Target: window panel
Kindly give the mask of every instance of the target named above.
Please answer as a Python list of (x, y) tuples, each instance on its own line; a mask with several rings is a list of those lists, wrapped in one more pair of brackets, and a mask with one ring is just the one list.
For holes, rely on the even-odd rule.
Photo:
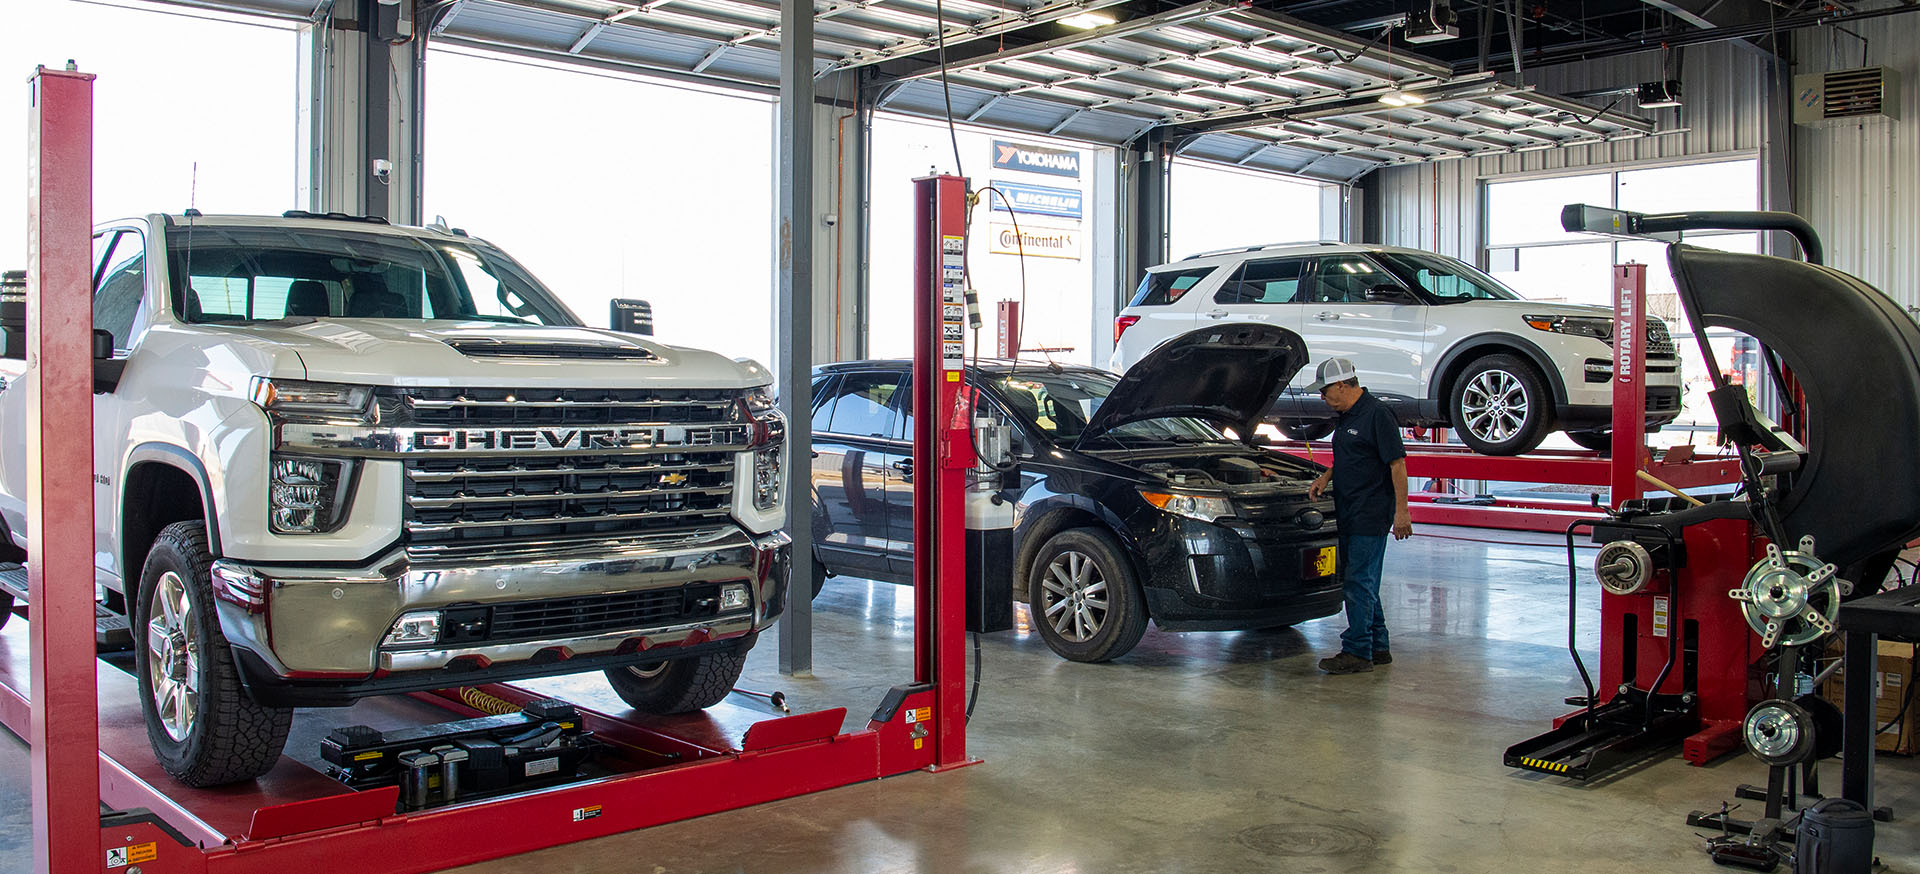
[(131, 330), (144, 299), (144, 241), (141, 233), (126, 231), (118, 234), (99, 274), (100, 279), (94, 298), (93, 328), (106, 331), (112, 332), (115, 350), (125, 350), (131, 346)]
[(1574, 245), (1532, 247), (1519, 250), (1517, 254), (1519, 269), (1515, 271), (1494, 273), (1494, 277), (1531, 300), (1611, 305), (1611, 269), (1613, 262), (1613, 243), (1603, 241)]
[(1397, 285), (1388, 273), (1364, 257), (1351, 255), (1323, 257), (1319, 260), (1307, 299), (1314, 303), (1365, 302), (1367, 290), (1376, 285), (1385, 284)]
[(1758, 160), (1741, 160), (1622, 171), (1617, 174), (1617, 208), (1636, 212), (1653, 213), (1718, 210), (1749, 211), (1758, 207)]
[(1575, 203), (1608, 206), (1613, 198), (1612, 173), (1586, 175), (1492, 183), (1487, 185), (1487, 245), (1496, 246), (1584, 239), (1587, 235), (1563, 231), (1559, 215), (1565, 205)]
[(1215, 271), (1217, 267), (1211, 266), (1184, 270), (1149, 272), (1142, 280), (1135, 296), (1128, 306), (1153, 306), (1168, 305), (1178, 301), (1189, 290)]
[(1230, 305), (1253, 304), (1281, 304), (1298, 302), (1299, 288), (1306, 261), (1298, 258), (1248, 262), (1244, 264), (1236, 276), (1223, 285), (1213, 298), (1216, 303)]
[(891, 399), (898, 386), (898, 375), (890, 373), (856, 373), (843, 376), (832, 399), (828, 401), (833, 407), (828, 431), (855, 436), (890, 437), (894, 426)]

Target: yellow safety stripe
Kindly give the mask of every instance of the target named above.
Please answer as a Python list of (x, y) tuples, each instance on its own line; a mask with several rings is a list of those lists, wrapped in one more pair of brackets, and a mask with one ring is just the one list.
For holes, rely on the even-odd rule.
[(1522, 766), (1532, 769), (1556, 773), (1566, 773), (1569, 765), (1562, 763), (1550, 762), (1529, 757), (1522, 757)]

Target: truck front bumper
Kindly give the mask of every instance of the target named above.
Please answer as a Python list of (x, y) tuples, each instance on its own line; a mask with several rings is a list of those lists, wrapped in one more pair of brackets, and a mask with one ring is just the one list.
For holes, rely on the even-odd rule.
[[(291, 568), (216, 561), (213, 584), (220, 621), (251, 694), (262, 703), (339, 704), (369, 695), (583, 671), (733, 646), (770, 624), (785, 608), (790, 559), (790, 540), (780, 531), (757, 536), (734, 526), (693, 537), (614, 545), (598, 544), (505, 557), (486, 564), (423, 562), (398, 549), (365, 567), (348, 569)], [(439, 633), (432, 641), (399, 643), (389, 636), (403, 616), (437, 613)], [(722, 605), (718, 595), (730, 584), (744, 584), (748, 594), (745, 605)]]

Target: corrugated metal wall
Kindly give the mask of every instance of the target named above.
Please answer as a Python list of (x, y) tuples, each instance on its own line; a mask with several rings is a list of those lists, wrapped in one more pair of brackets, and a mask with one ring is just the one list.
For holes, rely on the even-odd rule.
[[(1516, 174), (1548, 173), (1640, 161), (1667, 161), (1698, 156), (1760, 153), (1765, 166), (1781, 160), (1785, 150), (1779, 133), (1783, 116), (1775, 108), (1774, 66), (1761, 52), (1744, 43), (1723, 43), (1686, 48), (1681, 65), (1685, 102), (1681, 108), (1643, 111), (1663, 128), (1686, 128), (1684, 132), (1603, 144), (1447, 161), (1382, 170), (1378, 173), (1381, 243), (1424, 248), (1482, 264), (1482, 180)], [(1629, 86), (1662, 78), (1662, 56), (1658, 51), (1525, 72), (1527, 81), (1546, 92), (1563, 93)], [(1771, 198), (1778, 203), (1784, 191)]]
[(1796, 34), (1797, 73), (1814, 73), (1868, 66), (1889, 66), (1899, 79), (1898, 120), (1794, 128), (1794, 183), (1798, 210), (1819, 232), (1826, 247), (1829, 264), (1867, 280), (1909, 308), (1920, 304), (1920, 13), (1853, 22), (1845, 27), (1866, 41), (1827, 28)]

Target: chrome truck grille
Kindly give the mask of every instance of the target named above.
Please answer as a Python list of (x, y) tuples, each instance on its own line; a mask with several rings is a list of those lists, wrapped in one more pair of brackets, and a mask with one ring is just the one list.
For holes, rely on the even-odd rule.
[[(735, 455), (745, 447), (745, 428), (738, 425), (738, 394), (725, 391), (434, 389), (383, 389), (381, 401), (416, 427), (446, 427), (477, 451), (405, 454), (404, 520), (407, 549), (418, 558), (464, 558), (486, 553), (538, 551), (593, 541), (663, 540), (707, 535), (728, 520), (733, 502)], [(570, 433), (670, 435), (625, 443), (564, 438)]]

